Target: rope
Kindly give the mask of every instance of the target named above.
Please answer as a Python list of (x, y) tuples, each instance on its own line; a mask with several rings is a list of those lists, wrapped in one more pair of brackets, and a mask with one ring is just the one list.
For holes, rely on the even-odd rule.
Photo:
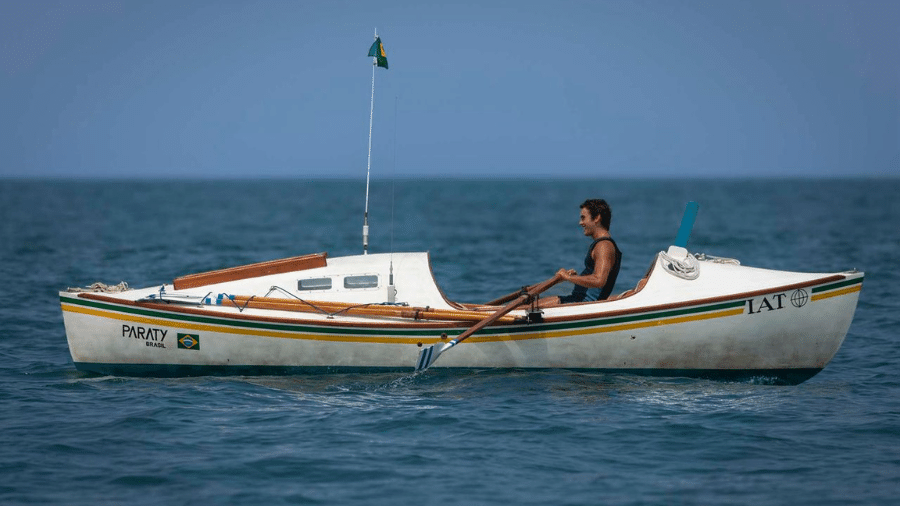
[(129, 290), (128, 284), (124, 281), (122, 281), (116, 285), (110, 285), (100, 282), (96, 282), (84, 288), (78, 287), (69, 287), (66, 291), (72, 293), (93, 292), (116, 293), (123, 292)]
[(309, 306), (320, 313), (330, 318), (356, 308), (364, 308), (379, 305), (399, 305), (406, 306), (406, 303), (400, 304), (374, 303), (363, 303), (346, 307), (334, 312), (330, 312), (317, 306), (309, 301), (303, 299), (283, 288), (278, 286), (271, 286), (268, 292), (263, 297), (267, 297), (274, 292), (280, 292)]
[(682, 279), (691, 280), (695, 279), (699, 276), (700, 266), (698, 261), (703, 261), (721, 264), (741, 265), (737, 259), (712, 256), (704, 253), (686, 255), (683, 260), (676, 259), (664, 252), (659, 252), (660, 263), (667, 272)]
[(241, 313), (247, 308), (250, 303), (256, 296), (252, 294), (245, 302), (242, 306), (237, 303), (233, 298), (226, 296), (223, 298), (230, 301)]
[(715, 263), (724, 264), (740, 265), (740, 262), (736, 259), (731, 258), (719, 257), (702, 253), (693, 254), (698, 260), (703, 261), (707, 261)]
[(685, 280), (694, 280), (700, 275), (698, 260), (692, 255), (687, 255), (683, 260), (679, 260), (670, 256), (665, 252), (659, 252), (659, 260), (661, 265), (668, 273)]

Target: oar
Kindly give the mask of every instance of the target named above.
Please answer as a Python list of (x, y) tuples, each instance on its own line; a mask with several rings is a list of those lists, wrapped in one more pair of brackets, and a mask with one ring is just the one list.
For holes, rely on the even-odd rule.
[(484, 306), (495, 306), (503, 304), (511, 301), (523, 294), (523, 290), (527, 291), (535, 285), (530, 285), (532, 286), (527, 286), (522, 289), (516, 291), (506, 295), (499, 298), (479, 305)]
[(420, 351), (418, 360), (415, 368), (416, 372), (425, 370), (433, 364), (438, 358), (440, 354), (458, 344), (485, 327), (493, 323), (498, 319), (513, 310), (520, 305), (529, 301), (535, 296), (545, 291), (563, 279), (558, 274), (543, 282), (528, 288), (524, 293), (495, 312), (477, 323), (450, 341), (445, 343), (437, 343)]

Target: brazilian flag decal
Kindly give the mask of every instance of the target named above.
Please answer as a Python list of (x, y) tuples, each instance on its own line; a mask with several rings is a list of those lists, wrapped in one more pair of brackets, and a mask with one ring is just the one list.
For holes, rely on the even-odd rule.
[(199, 335), (195, 334), (189, 334), (177, 333), (177, 346), (179, 349), (183, 349), (200, 350), (200, 339)]
[(388, 64), (385, 51), (382, 43), (380, 37), (377, 37), (375, 41), (372, 45), (369, 50), (368, 56), (376, 59), (377, 66), (382, 67), (388, 70)]

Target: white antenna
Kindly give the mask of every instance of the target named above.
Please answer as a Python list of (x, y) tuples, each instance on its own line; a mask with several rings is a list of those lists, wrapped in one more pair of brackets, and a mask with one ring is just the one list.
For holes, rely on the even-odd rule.
[[(374, 102), (375, 80), (375, 72), (377, 65), (377, 57), (373, 57), (371, 98), (370, 109), (369, 137), (368, 142), (368, 157), (367, 166), (366, 189), (364, 217), (363, 234), (363, 252), (366, 256), (368, 248), (368, 236), (369, 232), (368, 219), (369, 190), (370, 182), (371, 157), (372, 141), (372, 133)], [(374, 34), (377, 41), (377, 27)]]

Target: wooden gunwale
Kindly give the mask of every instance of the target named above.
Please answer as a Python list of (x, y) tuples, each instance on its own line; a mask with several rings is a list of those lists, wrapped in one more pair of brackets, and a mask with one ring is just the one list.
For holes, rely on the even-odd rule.
[(218, 270), (186, 275), (176, 278), (173, 282), (174, 288), (178, 290), (199, 287), (219, 283), (269, 275), (291, 272), (327, 266), (327, 253), (318, 253), (244, 265)]

